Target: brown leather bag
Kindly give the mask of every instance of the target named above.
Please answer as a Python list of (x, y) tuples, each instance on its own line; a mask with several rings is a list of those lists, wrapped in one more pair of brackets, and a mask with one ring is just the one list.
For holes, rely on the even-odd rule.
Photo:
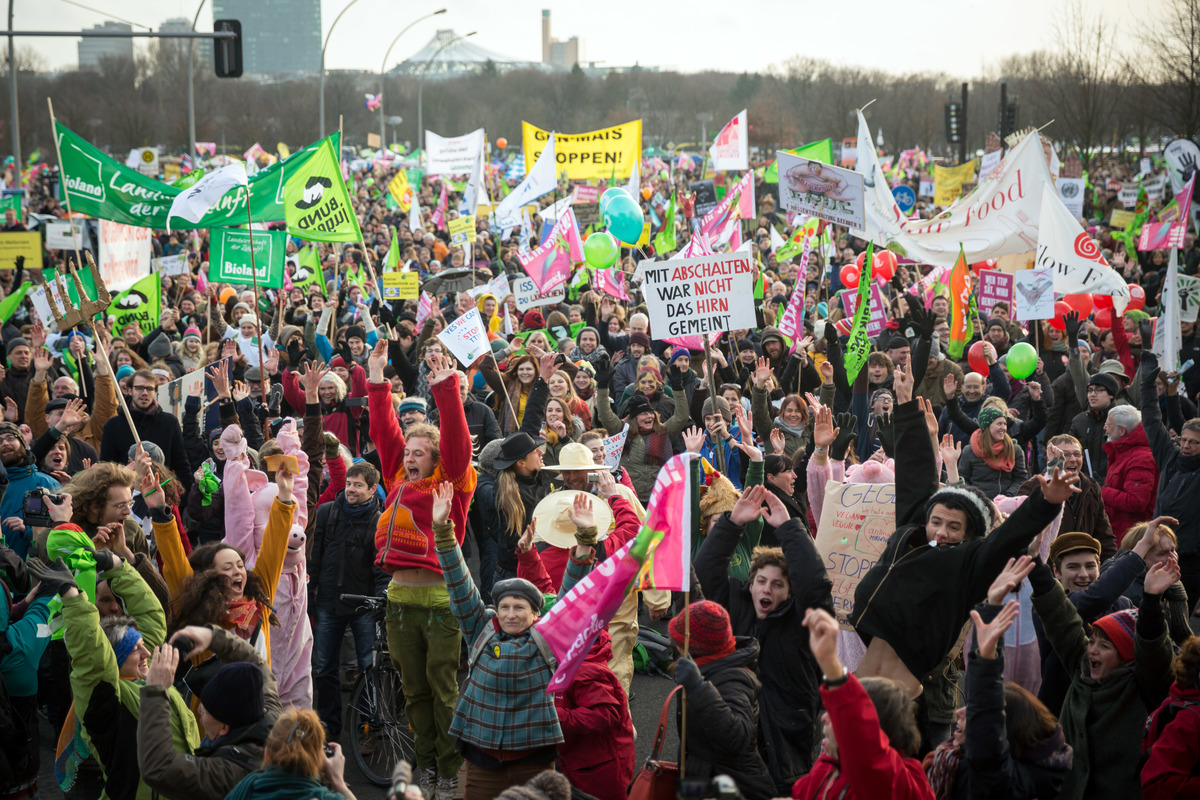
[(674, 800), (679, 779), (679, 765), (674, 762), (661, 761), (658, 756), (665, 740), (667, 717), (672, 698), (682, 690), (682, 686), (676, 686), (666, 697), (660, 717), (652, 749), (644, 765), (630, 784), (628, 795), (629, 800)]

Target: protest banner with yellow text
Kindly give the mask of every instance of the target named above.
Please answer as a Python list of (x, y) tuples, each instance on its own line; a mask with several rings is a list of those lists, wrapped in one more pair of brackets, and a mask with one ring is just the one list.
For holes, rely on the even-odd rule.
[[(565, 173), (570, 180), (588, 180), (611, 179), (614, 175), (623, 178), (630, 174), (634, 164), (640, 161), (642, 137), (642, 120), (635, 120), (626, 124), (579, 134), (565, 134), (557, 131), (555, 137), (557, 174)], [(550, 132), (523, 121), (523, 141), (525, 164), (534, 164), (549, 140)]]

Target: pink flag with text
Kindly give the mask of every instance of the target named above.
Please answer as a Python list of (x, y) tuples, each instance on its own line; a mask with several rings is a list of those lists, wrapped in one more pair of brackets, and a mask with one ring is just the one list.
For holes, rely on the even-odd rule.
[(581, 237), (573, 210), (568, 208), (559, 218), (543, 243), (525, 255), (518, 254), (518, 258), (522, 266), (537, 286), (540, 292), (549, 292), (568, 280), (571, 274), (574, 264), (584, 260)]

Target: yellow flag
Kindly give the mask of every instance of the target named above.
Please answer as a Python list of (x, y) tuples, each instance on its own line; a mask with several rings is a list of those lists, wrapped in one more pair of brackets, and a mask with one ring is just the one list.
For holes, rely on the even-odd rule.
[(286, 144), (282, 142), (277, 142), (277, 149), (278, 155), (280, 159), (287, 159), (290, 155), (290, 150)]
[(398, 204), (400, 212), (407, 213), (411, 206), (412, 194), (405, 170), (401, 168), (388, 186), (390, 192)]

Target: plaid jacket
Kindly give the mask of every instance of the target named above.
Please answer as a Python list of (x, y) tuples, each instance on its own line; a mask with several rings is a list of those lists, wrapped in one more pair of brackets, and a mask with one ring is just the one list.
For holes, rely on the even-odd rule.
[(488, 626), (494, 630), (491, 640), (472, 667), (449, 729), (450, 734), (481, 749), (514, 752), (538, 749), (564, 742), (553, 697), (545, 692), (554, 671), (542, 655), (532, 637), (532, 630), (513, 637), (500, 630), (493, 610), (486, 608), (470, 577), (459, 546), (435, 550), (447, 582), (452, 610), (460, 624), (467, 642), (473, 644)]

